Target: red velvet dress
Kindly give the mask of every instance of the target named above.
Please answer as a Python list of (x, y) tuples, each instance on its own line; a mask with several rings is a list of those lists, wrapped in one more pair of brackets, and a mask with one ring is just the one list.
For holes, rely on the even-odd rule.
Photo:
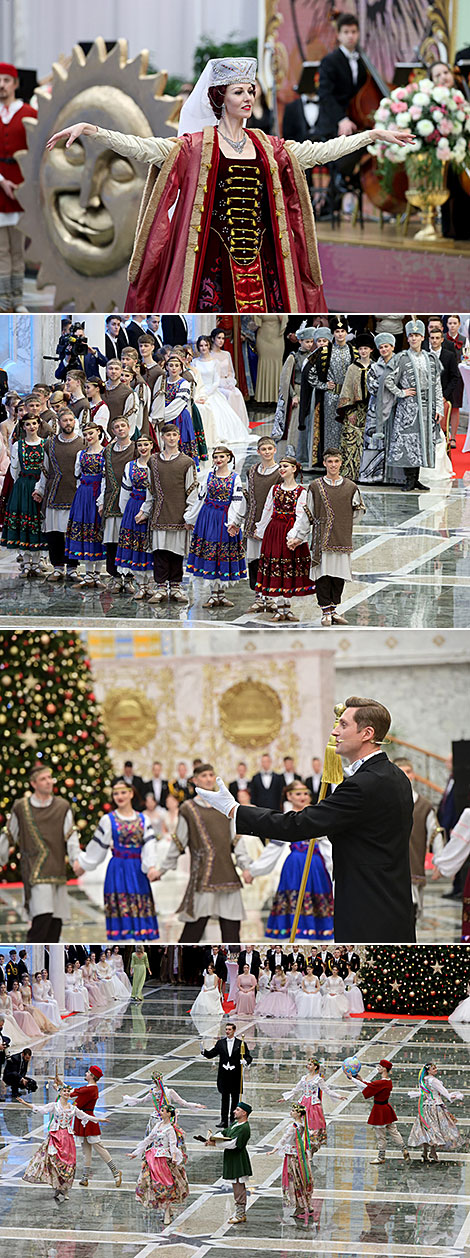
[(368, 1120), (368, 1124), (380, 1126), (390, 1124), (397, 1121), (397, 1116), (389, 1101), (393, 1085), (391, 1080), (387, 1079), (381, 1079), (367, 1084), (363, 1089), (363, 1095), (365, 1099), (373, 1098), (374, 1102)]
[(273, 313), (282, 309), (282, 299), (269, 211), (268, 194), (260, 154), (250, 160), (232, 160), (220, 152), (212, 213), (205, 254), (204, 269), (196, 301), (196, 310), (201, 311), (220, 312), (237, 309), (250, 311), (265, 310)]

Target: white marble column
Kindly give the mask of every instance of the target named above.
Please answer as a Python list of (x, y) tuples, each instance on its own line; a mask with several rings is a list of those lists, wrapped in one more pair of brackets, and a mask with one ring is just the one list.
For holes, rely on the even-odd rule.
[(49, 951), (49, 976), (61, 1013), (65, 1011), (65, 978), (64, 949), (62, 944), (57, 943), (50, 946)]
[(44, 944), (32, 944), (30, 951), (30, 977), (32, 978), (36, 972), (44, 968), (44, 954), (45, 956)]

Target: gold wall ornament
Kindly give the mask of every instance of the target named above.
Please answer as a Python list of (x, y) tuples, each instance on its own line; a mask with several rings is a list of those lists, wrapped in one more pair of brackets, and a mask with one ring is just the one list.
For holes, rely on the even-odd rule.
[(30, 257), (41, 264), (37, 281), (39, 289), (50, 283), (56, 286), (55, 308), (60, 309), (73, 301), (77, 310), (85, 311), (122, 308), (127, 286), (127, 271), (148, 166), (104, 148), (91, 136), (81, 136), (68, 150), (62, 140), (51, 153), (44, 147), (49, 136), (79, 121), (143, 137), (172, 135), (170, 119), (178, 100), (163, 94), (167, 79), (166, 71), (147, 76), (148, 56), (146, 50), (129, 62), (127, 40), (119, 39), (108, 55), (104, 39), (97, 37), (87, 57), (79, 45), (74, 47), (68, 71), (60, 62), (54, 64), (51, 91), (37, 88), (38, 117), (28, 120), (28, 151), (19, 157), (24, 181), (19, 199), (25, 212), (20, 221), (21, 229), (31, 238)]
[(112, 746), (116, 750), (133, 752), (147, 745), (155, 736), (157, 729), (157, 710), (154, 704), (142, 690), (118, 687), (107, 691), (101, 710), (104, 724)]
[(267, 745), (277, 737), (282, 725), (282, 703), (275, 690), (264, 683), (249, 678), (232, 686), (222, 694), (219, 700), (219, 714), (222, 731), (228, 741), (243, 748), (253, 748)]

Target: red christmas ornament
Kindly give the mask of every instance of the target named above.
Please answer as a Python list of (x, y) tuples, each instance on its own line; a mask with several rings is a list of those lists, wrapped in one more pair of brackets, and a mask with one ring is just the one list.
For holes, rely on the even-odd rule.
[(55, 713), (57, 709), (55, 704), (51, 702), (49, 702), (46, 706), (46, 712), (51, 715)]

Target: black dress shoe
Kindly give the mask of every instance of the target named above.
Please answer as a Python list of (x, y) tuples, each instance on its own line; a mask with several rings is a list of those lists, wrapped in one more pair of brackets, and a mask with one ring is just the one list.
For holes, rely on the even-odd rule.
[(440, 898), (462, 900), (462, 892), (450, 891), (452, 892), (445, 893), (444, 892)]
[(216, 1129), (225, 1129), (226, 1126), (228, 1126), (228, 1122), (227, 1124), (224, 1122), (220, 1122), (216, 1125)]
[(430, 492), (430, 487), (422, 484), (419, 480), (415, 484), (414, 488), (420, 491), (421, 492)]

